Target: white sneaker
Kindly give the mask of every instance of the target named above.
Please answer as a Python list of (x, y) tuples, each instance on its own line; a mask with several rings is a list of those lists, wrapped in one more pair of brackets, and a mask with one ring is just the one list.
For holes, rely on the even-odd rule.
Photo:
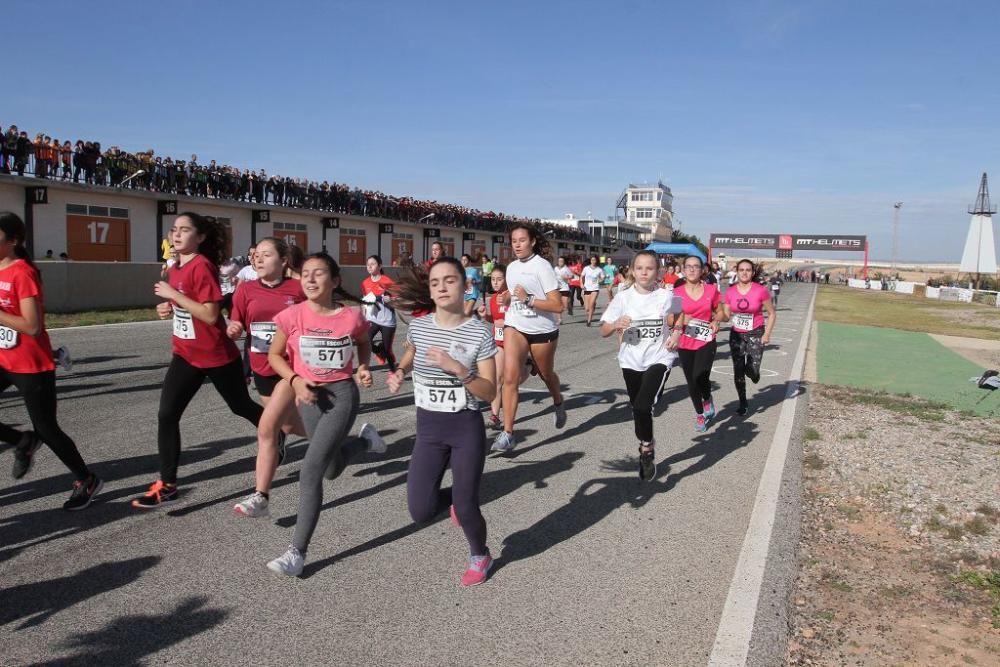
[(491, 451), (500, 452), (508, 452), (514, 449), (516, 443), (513, 434), (501, 431), (496, 437), (491, 447)]
[(264, 517), (269, 516), (269, 501), (264, 495), (257, 491), (233, 507), (234, 512), (243, 516), (252, 517)]
[(288, 576), (297, 576), (301, 575), (304, 564), (304, 557), (298, 549), (290, 545), (288, 550), (280, 557), (273, 560), (267, 563), (267, 568), (276, 573)]
[(56, 360), (60, 365), (64, 371), (69, 372), (73, 369), (73, 362), (69, 350), (64, 346), (60, 346), (55, 352)]
[(387, 446), (385, 442), (381, 437), (374, 426), (368, 423), (364, 423), (359, 430), (359, 436), (368, 442), (367, 453), (384, 454), (387, 452)]

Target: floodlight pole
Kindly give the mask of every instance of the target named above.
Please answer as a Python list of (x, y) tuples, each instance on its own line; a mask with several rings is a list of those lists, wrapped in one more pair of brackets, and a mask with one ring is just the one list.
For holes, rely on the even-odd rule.
[(896, 202), (893, 206), (894, 210), (893, 217), (892, 259), (891, 270), (894, 274), (897, 268), (898, 250), (898, 228), (900, 209), (904, 202)]

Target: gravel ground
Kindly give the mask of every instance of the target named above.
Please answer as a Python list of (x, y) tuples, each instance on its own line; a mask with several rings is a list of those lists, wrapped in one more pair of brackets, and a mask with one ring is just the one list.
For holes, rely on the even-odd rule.
[(989, 591), (988, 576), (1000, 582), (1000, 420), (972, 418), (923, 401), (816, 385), (811, 397), (803, 463), (803, 521), (800, 545), (801, 574), (795, 594), (789, 665), (899, 665), (1000, 664), (1000, 617), (990, 616), (1000, 611), (1000, 585)]

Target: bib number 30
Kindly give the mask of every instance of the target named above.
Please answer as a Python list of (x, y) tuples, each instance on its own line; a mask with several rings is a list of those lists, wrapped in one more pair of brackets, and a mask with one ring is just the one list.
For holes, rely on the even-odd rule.
[(12, 328), (0, 326), (0, 349), (13, 349), (18, 343), (18, 332)]

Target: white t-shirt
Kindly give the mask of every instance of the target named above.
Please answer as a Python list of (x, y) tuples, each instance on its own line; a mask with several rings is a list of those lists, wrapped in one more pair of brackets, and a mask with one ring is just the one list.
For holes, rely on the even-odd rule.
[(257, 280), (258, 276), (256, 269), (251, 265), (246, 265), (237, 273), (237, 277), (240, 282), (245, 282)]
[(567, 265), (562, 267), (556, 267), (555, 271), (558, 283), (558, 289), (561, 291), (569, 291), (570, 289), (568, 282), (574, 275)]
[(599, 267), (588, 266), (583, 269), (582, 276), (585, 291), (594, 291), (599, 289), (601, 283), (604, 279), (605, 275), (604, 271)]
[[(512, 296), (517, 286), (523, 287), (529, 296), (533, 296), (537, 299), (544, 299), (547, 293), (558, 290), (558, 281), (553, 267), (542, 257), (535, 255), (525, 261), (516, 259), (509, 264), (506, 271), (506, 281)], [(525, 334), (540, 334), (558, 330), (557, 313), (528, 308), (525, 303), (518, 301), (512, 297), (511, 303), (505, 315), (504, 326), (510, 326)]]
[(666, 315), (671, 303), (672, 291), (658, 288), (647, 294), (640, 294), (634, 287), (619, 293), (610, 303), (601, 318), (602, 322), (614, 323), (625, 314), (632, 319), (631, 327), (637, 328), (639, 337), (636, 345), (624, 341), (620, 346), (618, 357), (620, 367), (639, 371), (643, 371), (655, 364), (664, 364), (669, 369), (675, 362), (677, 354), (666, 349), (666, 342), (670, 333), (665, 321)]

